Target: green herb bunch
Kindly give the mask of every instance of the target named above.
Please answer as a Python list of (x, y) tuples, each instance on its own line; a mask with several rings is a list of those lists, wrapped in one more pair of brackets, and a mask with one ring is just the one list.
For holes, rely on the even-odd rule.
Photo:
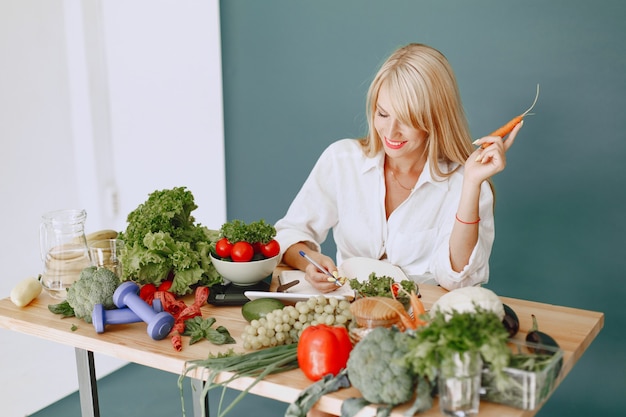
[(266, 244), (274, 238), (276, 234), (276, 228), (262, 219), (261, 220), (247, 224), (240, 220), (233, 220), (223, 224), (220, 230), (220, 237), (225, 237), (232, 244), (242, 241), (250, 243), (257, 243)]
[[(373, 296), (384, 296), (391, 297), (395, 295), (392, 290), (392, 286), (395, 282), (393, 277), (385, 276), (384, 275), (378, 276), (374, 273), (371, 273), (366, 281), (359, 281), (357, 278), (349, 279), (350, 287), (356, 291), (359, 295), (364, 297)], [(414, 281), (405, 279), (399, 282), (400, 285), (404, 291), (403, 291), (398, 294), (408, 294), (412, 291), (418, 293), (418, 286)]]
[(442, 360), (451, 358), (454, 354), (475, 351), (479, 352), (485, 365), (489, 366), (497, 377), (504, 377), (503, 369), (509, 364), (511, 352), (507, 345), (508, 334), (499, 317), (493, 312), (476, 305), (474, 312), (465, 312), (461, 313), (455, 310), (451, 313), (438, 311), (431, 314), (429, 323), (425, 326), (418, 328), (408, 342), (410, 347), (409, 352), (403, 357), (416, 373), (434, 381), (438, 374), (438, 370)]

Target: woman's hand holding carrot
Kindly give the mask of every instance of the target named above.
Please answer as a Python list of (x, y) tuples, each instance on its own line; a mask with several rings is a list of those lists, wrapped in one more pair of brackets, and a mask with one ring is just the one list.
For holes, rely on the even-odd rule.
[(506, 158), (505, 154), (513, 144), (516, 137), (524, 122), (519, 122), (513, 129), (506, 140), (498, 136), (486, 136), (475, 141), (474, 145), (480, 146), (469, 156), (465, 164), (465, 178), (475, 184), (479, 184), (501, 171), (506, 167)]

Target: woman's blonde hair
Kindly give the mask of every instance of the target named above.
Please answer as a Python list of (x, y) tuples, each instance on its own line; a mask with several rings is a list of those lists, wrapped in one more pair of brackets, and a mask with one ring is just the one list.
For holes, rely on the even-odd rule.
[(443, 54), (435, 49), (422, 44), (412, 43), (397, 50), (383, 63), (370, 86), (367, 97), (367, 114), (369, 133), (360, 141), (367, 156), (375, 156), (382, 148), (382, 144), (374, 126), (378, 94), (382, 86), (387, 87), (391, 101), (391, 109), (402, 123), (427, 132), (427, 150), (433, 177), (446, 177), (455, 170), (443, 173), (435, 161), (457, 162), (461, 167), (473, 150), (469, 128), (462, 105), (456, 80), (452, 68)]

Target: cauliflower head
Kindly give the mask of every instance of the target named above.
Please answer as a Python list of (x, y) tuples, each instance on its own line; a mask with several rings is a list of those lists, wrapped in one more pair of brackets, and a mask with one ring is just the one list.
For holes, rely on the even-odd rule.
[(417, 377), (412, 370), (410, 366), (406, 364), (403, 358), (409, 349), (407, 342), (410, 336), (394, 328), (376, 327), (357, 343), (351, 352), (347, 365), (348, 376), (352, 385), (360, 391), (364, 399), (372, 403), (379, 403), (395, 405), (409, 401), (414, 395), (417, 381)]
[(102, 304), (105, 309), (111, 309), (116, 307), (113, 301), (113, 295), (120, 282), (117, 276), (111, 271), (105, 268), (99, 268), (92, 266), (82, 270), (78, 280), (71, 285), (67, 292), (66, 300), (74, 311), (75, 316), (83, 320), (88, 323), (92, 323), (92, 312), (96, 304)]

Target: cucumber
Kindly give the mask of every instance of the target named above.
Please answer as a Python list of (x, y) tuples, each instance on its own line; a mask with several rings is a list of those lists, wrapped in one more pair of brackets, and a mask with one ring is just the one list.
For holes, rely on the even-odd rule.
[(249, 301), (242, 306), (242, 314), (245, 319), (249, 322), (256, 319), (256, 320), (267, 315), (267, 313), (271, 312), (277, 309), (281, 309), (285, 306), (280, 300), (272, 298), (261, 298)]

